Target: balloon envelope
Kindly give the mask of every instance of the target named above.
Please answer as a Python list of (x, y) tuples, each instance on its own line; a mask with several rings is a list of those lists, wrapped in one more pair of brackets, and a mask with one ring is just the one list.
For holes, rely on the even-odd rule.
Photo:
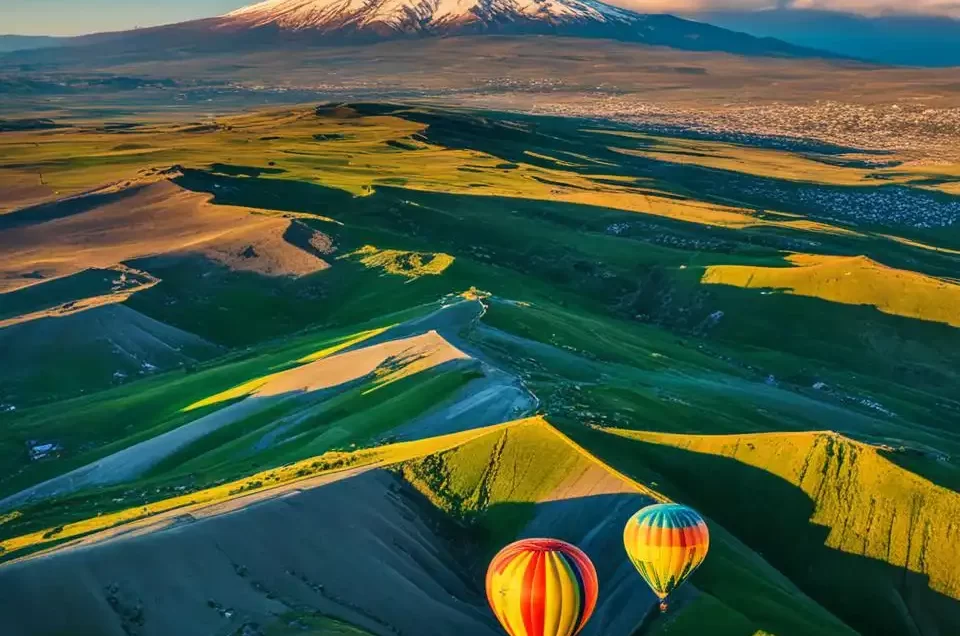
[(624, 544), (630, 560), (656, 595), (662, 600), (683, 583), (704, 560), (709, 548), (709, 531), (702, 517), (691, 508), (678, 504), (659, 504), (644, 507), (629, 519), (624, 530)]
[(488, 600), (498, 620), (510, 636), (573, 636), (581, 631), (595, 610), (598, 593), (598, 581), (594, 565), (583, 552), (569, 543), (552, 539), (526, 539), (508, 545), (495, 556), (488, 569), (486, 583)]

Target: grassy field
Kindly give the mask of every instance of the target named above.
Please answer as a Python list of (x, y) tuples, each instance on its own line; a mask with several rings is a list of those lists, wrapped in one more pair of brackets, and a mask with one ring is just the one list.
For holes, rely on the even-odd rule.
[(885, 313), (945, 323), (954, 327), (960, 326), (960, 313), (956, 309), (960, 300), (960, 284), (954, 281), (936, 278), (883, 266), (865, 257), (841, 257), (806, 254), (795, 254), (786, 258), (793, 267), (771, 268), (744, 266), (712, 266), (707, 268), (701, 281), (705, 283), (764, 289), (765, 293), (782, 292), (819, 298), (836, 303), (873, 306)]
[(269, 627), (265, 632), (266, 636), (289, 636), (293, 634), (299, 634), (305, 636), (371, 636), (369, 632), (332, 618), (308, 613), (293, 612), (280, 618), (275, 625)]
[(718, 170), (730, 171), (770, 178), (837, 186), (869, 185), (879, 179), (890, 184), (912, 184), (926, 187), (933, 181), (936, 187), (948, 192), (956, 188), (960, 167), (954, 164), (902, 166), (896, 155), (850, 152), (841, 154), (808, 152), (798, 153), (775, 149), (712, 141), (680, 139), (639, 133), (597, 130), (597, 134), (608, 134), (637, 141), (638, 148), (615, 147), (615, 152), (679, 164), (691, 164)]
[[(310, 332), (282, 341), (267, 342), (252, 350), (239, 351), (184, 371), (175, 371), (90, 395), (3, 416), (8, 419), (2, 444), (4, 465), (10, 468), (2, 487), (5, 494), (12, 493), (29, 483), (35, 483), (183, 425), (211, 412), (218, 403), (229, 402), (244, 394), (237, 389), (266, 375), (306, 363), (334, 353), (338, 347), (370, 331), (361, 329), (358, 333), (348, 330)], [(65, 450), (58, 462), (31, 463), (25, 455), (22, 439), (57, 439)], [(424, 306), (406, 310), (377, 322), (374, 330), (429, 312), (434, 307)], [(70, 419), (63, 418), (64, 408), (70, 412)], [(227, 391), (233, 391), (222, 398), (213, 398)]]
[[(623, 516), (658, 494), (606, 465), (539, 417), (452, 436), (347, 453), (329, 453), (222, 485), (108, 515), (43, 530), (2, 542), (9, 555), (127, 524), (139, 524), (200, 511), (235, 500), (281, 493), (334, 471), (357, 470), (365, 466), (389, 466), (426, 496), (427, 500), (461, 524), (461, 541), (473, 546), (466, 569), (481, 572), (490, 555), (528, 526), (546, 518), (562, 538), (577, 541), (583, 531), (602, 538), (590, 553), (603, 572), (620, 561), (618, 541)], [(705, 593), (682, 605), (675, 616), (654, 621), (644, 633), (688, 633), (684, 623), (702, 624), (705, 615), (724, 633), (760, 632), (792, 634), (816, 633), (845, 634), (851, 632), (804, 596), (776, 572), (720, 527), (715, 527), (712, 561), (693, 581)], [(609, 520), (584, 518), (577, 502), (582, 498), (596, 498), (598, 505), (623, 498), (625, 505)], [(629, 588), (640, 589), (639, 577), (627, 579)], [(305, 625), (311, 625), (324, 618), (305, 619)]]
[[(950, 194), (930, 191), (932, 178), (857, 149), (799, 148), (642, 134), (579, 120), (389, 104), (278, 109), (188, 122), (151, 120), (120, 130), (74, 117), (67, 128), (0, 133), (1, 244), (18, 255), (0, 266), (0, 341), (13, 356), (0, 375), (0, 498), (88, 466), (98, 475), (145, 442), (202, 430), (120, 479), (97, 481), (74, 472), (72, 487), (0, 509), (2, 561), (48, 550), (57, 559), (79, 541), (96, 553), (121, 533), (158, 537), (166, 524), (238, 510), (375, 473), (388, 482), (384, 502), (406, 506), (401, 517), (457, 546), (455, 574), (474, 590), (490, 555), (517, 536), (556, 535), (588, 548), (610, 585), (598, 625), (624, 636), (642, 622), (642, 633), (761, 635), (884, 633), (935, 636), (956, 631), (960, 596), (954, 523), (960, 479), (960, 345), (958, 236), (950, 229), (862, 215), (893, 192), (911, 210), (951, 210)], [(691, 504), (707, 516), (713, 539), (710, 557), (665, 617), (655, 618), (638, 577), (625, 577), (619, 535), (624, 519), (644, 502), (669, 499)], [(263, 633), (366, 633), (330, 618), (329, 606), (290, 602)], [(156, 348), (179, 355), (156, 367), (143, 352)], [(31, 448), (48, 442), (60, 447), (51, 457), (31, 458)], [(43, 189), (11, 187), (43, 174)], [(805, 197), (811, 187), (834, 207)], [(462, 609), (485, 618), (484, 607)]]
[(860, 631), (871, 633), (907, 634), (918, 626), (950, 631), (958, 624), (955, 541), (950, 538), (954, 530), (938, 521), (956, 516), (957, 493), (910, 473), (885, 457), (883, 449), (858, 443), (832, 433), (775, 433), (717, 436), (674, 435), (608, 430), (610, 434), (637, 442), (619, 452), (621, 457), (629, 453), (662, 476), (658, 486), (700, 508), (793, 579), (805, 591)]
[[(405, 109), (395, 109), (397, 116), (373, 113), (359, 119), (347, 108), (321, 109), (319, 121), (312, 110), (279, 111), (221, 118), (211, 123), (188, 126), (146, 126), (124, 133), (125, 143), (117, 145), (117, 136), (82, 127), (49, 132), (27, 133), (0, 141), (0, 183), (24, 180), (27, 169), (59, 196), (85, 191), (107, 183), (128, 184), (142, 178), (145, 173), (173, 165), (204, 169), (227, 176), (297, 181), (338, 189), (357, 197), (369, 196), (382, 187), (400, 187), (417, 191), (490, 197), (507, 197), (604, 207), (721, 227), (771, 227), (812, 232), (849, 233), (847, 229), (799, 218), (758, 216), (751, 208), (672, 197), (670, 191), (657, 191), (657, 181), (632, 174), (606, 160), (592, 159), (586, 164), (563, 162), (529, 151), (507, 158), (478, 149), (430, 143), (426, 124), (417, 120), (417, 108), (409, 118)], [(603, 145), (594, 145), (600, 157), (617, 156)]]

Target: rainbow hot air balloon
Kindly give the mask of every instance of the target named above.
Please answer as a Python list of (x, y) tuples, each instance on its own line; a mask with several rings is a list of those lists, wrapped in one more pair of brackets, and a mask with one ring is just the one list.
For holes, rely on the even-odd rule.
[(686, 506), (674, 503), (651, 505), (640, 510), (628, 520), (624, 530), (624, 542), (627, 554), (642, 577), (661, 601), (660, 610), (666, 612), (668, 596), (684, 582), (703, 562), (709, 549), (709, 531), (702, 517), (696, 511)]
[(526, 539), (508, 545), (495, 556), (488, 569), (486, 583), (488, 600), (496, 616), (509, 636), (573, 636), (582, 630), (595, 609), (598, 595), (598, 578), (592, 562), (580, 549), (563, 541), (551, 539)]

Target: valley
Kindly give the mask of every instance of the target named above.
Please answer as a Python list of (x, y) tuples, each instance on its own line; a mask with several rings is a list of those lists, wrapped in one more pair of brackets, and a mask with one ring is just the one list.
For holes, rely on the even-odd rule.
[[(584, 635), (715, 634), (948, 634), (960, 628), (955, 524), (960, 489), (960, 318), (960, 239), (954, 219), (957, 166), (945, 160), (919, 167), (917, 151), (724, 137), (675, 128), (645, 129), (617, 119), (548, 116), (439, 103), (383, 100), (287, 105), (213, 115), (143, 108), (142, 117), (95, 118), (81, 106), (48, 123), (0, 132), (0, 406), (0, 605), (6, 634), (225, 634), (499, 634), (483, 594), (483, 573), (492, 555), (515, 538), (551, 535), (581, 546), (596, 564), (602, 597)], [(623, 553), (623, 523), (643, 505), (666, 500), (693, 504), (708, 519), (711, 555), (663, 614)], [(904, 207), (877, 206), (894, 195)]]

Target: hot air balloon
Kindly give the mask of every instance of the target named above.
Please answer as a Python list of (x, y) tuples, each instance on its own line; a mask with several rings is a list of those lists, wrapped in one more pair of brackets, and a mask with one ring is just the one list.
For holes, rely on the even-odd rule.
[(490, 563), (486, 579), (486, 591), (491, 608), (509, 636), (573, 636), (582, 630), (595, 609), (598, 595), (598, 578), (592, 562), (580, 549), (563, 541), (551, 539), (526, 539), (511, 544), (501, 550)]
[(667, 599), (703, 562), (709, 549), (709, 531), (702, 517), (696, 511), (686, 506), (672, 503), (651, 505), (640, 510), (628, 520), (624, 530), (624, 544), (629, 558), (647, 584), (659, 598), (661, 611), (666, 611), (668, 606)]

